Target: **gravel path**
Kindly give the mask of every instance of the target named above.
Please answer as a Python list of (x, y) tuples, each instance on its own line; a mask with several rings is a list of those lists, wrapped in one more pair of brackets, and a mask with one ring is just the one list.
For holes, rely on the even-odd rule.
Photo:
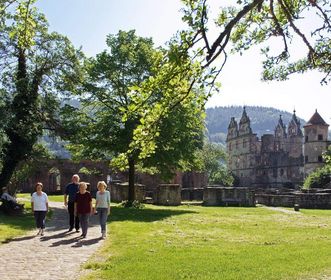
[(101, 238), (100, 227), (97, 220), (97, 216), (92, 216), (90, 220), (90, 225), (86, 239), (80, 239), (81, 233), (72, 232), (68, 232), (68, 214), (62, 203), (51, 202), (50, 205), (53, 211), (53, 215), (51, 221), (47, 221), (45, 233), (44, 237), (36, 236), (37, 230), (28, 232), (25, 236), (20, 237), (9, 240), (8, 243), (0, 245), (0, 280), (27, 280), (31, 279), (35, 280), (50, 279), (52, 280), (77, 279), (80, 274), (81, 267), (103, 242)]

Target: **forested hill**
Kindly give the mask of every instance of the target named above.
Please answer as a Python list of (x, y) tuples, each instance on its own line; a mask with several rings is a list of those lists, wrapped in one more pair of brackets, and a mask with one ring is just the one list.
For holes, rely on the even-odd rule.
[[(207, 116), (206, 117), (207, 133), (209, 138), (211, 142), (216, 142), (225, 144), (227, 130), (231, 117), (235, 117), (238, 123), (242, 115), (243, 110), (243, 106), (231, 106), (227, 107), (220, 107), (208, 108), (206, 111)], [(292, 118), (293, 112), (291, 113), (273, 108), (269, 107), (251, 106), (246, 106), (246, 111), (251, 121), (251, 125), (253, 133), (257, 133), (259, 137), (264, 134), (273, 134), (279, 119), (279, 116), (282, 115), (283, 122), (287, 127), (289, 122)], [(301, 123), (301, 128), (305, 124), (305, 120), (302, 119), (297, 116)]]

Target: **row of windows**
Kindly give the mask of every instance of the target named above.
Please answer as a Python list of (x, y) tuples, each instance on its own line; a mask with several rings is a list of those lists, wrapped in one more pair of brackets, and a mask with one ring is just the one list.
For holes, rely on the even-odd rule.
[[(317, 159), (318, 162), (323, 162), (323, 158), (322, 155), (319, 155)], [(311, 158), (310, 158), (306, 155), (305, 158), (305, 163), (308, 163), (309, 162), (309, 158), (311, 160)]]
[[(323, 141), (324, 139), (323, 140), (323, 135), (322, 134), (318, 134), (317, 140), (319, 141)], [(305, 137), (305, 142), (308, 142), (309, 138), (307, 134)], [(314, 139), (309, 139), (312, 140), (316, 140)]]
[[(244, 149), (247, 145), (247, 141), (245, 140), (243, 140), (242, 146)], [(239, 143), (237, 140), (235, 144), (236, 149), (238, 149), (239, 145)], [(232, 151), (232, 143), (229, 143), (229, 150)]]

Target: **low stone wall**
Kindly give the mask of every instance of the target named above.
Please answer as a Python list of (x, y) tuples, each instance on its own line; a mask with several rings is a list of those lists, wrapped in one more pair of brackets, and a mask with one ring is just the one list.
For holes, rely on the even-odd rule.
[(300, 209), (301, 208), (314, 209), (331, 209), (331, 193), (297, 193), (299, 194), (295, 194), (295, 200), (297, 204), (299, 204)]
[(203, 199), (203, 194), (204, 188), (186, 188), (181, 190), (181, 198), (182, 200), (195, 201), (202, 201)]
[(295, 201), (295, 196), (293, 195), (285, 195), (267, 194), (257, 194), (255, 195), (256, 203), (261, 204), (268, 206), (283, 207), (294, 207)]
[(232, 187), (234, 188), (225, 187), (209, 186), (204, 188), (203, 197), (203, 204), (207, 206), (245, 206), (243, 207), (251, 206), (255, 206), (255, 197), (254, 190), (247, 188)]
[(316, 192), (312, 193), (304, 192), (297, 192), (290, 195), (272, 194), (260, 194), (256, 195), (256, 202), (267, 206), (286, 207), (294, 207), (295, 204), (299, 205), (299, 208), (312, 209), (331, 209), (331, 193), (320, 193)]
[[(111, 201), (114, 202), (121, 202), (127, 200), (128, 200), (128, 192), (129, 190), (128, 183), (116, 183), (112, 185), (111, 186), (110, 190), (111, 194)], [(140, 184), (135, 184), (135, 199), (142, 203), (145, 198), (145, 186)]]
[(157, 187), (154, 194), (154, 204), (159, 205), (173, 206), (177, 206), (181, 204), (181, 185), (177, 184), (161, 184), (157, 186)]

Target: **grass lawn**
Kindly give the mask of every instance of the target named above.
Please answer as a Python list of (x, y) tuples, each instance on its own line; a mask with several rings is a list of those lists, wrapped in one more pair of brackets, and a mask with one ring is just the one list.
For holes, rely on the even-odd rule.
[(108, 225), (109, 235), (103, 246), (83, 268), (91, 270), (83, 279), (221, 279), (310, 279), (330, 279), (331, 275), (331, 210), (301, 210), (300, 214), (294, 214), (275, 211), (260, 207), (254, 208), (232, 208), (191, 206), (169, 207), (146, 206), (146, 209), (127, 209), (116, 207), (112, 207), (111, 220)]
[[(48, 195), (48, 197), (49, 201), (56, 202), (64, 202), (64, 196), (62, 195)], [(19, 198), (23, 199), (28, 200), (30, 201), (31, 195), (30, 193), (18, 193), (17, 196), (17, 198)]]
[[(12, 238), (23, 235), (28, 231), (35, 228), (35, 222), (33, 214), (31, 208), (30, 198), (30, 194), (19, 194), (17, 198), (23, 198), (24, 200), (23, 202), (21, 199), (20, 203), (24, 203), (24, 208), (25, 210), (23, 215), (19, 216), (9, 216), (4, 214), (0, 211), (0, 244), (3, 243)], [(47, 214), (47, 219), (50, 219), (52, 215), (52, 209)]]
[(21, 216), (7, 216), (0, 212), (0, 244), (11, 238), (21, 235), (34, 228), (35, 224), (34, 223), (34, 219), (33, 214), (31, 210), (31, 206), (29, 202), (25, 202), (25, 209), (26, 209), (25, 213)]

